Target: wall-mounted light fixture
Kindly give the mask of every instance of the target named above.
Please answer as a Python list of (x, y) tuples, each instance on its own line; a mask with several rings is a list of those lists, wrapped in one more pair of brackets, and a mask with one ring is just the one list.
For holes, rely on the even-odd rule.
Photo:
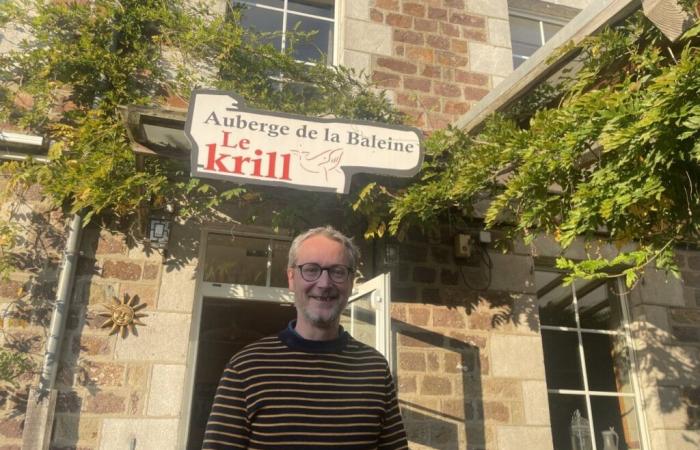
[(389, 267), (393, 267), (398, 265), (399, 261), (399, 244), (391, 242), (386, 242), (384, 248), (384, 265)]
[(170, 220), (162, 217), (151, 217), (149, 221), (149, 240), (151, 248), (165, 249), (167, 246), (169, 238), (170, 224)]

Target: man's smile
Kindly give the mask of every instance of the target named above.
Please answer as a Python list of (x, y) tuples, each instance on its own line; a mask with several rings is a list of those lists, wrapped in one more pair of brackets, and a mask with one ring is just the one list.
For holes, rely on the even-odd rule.
[(334, 301), (338, 300), (338, 295), (336, 294), (334, 295), (325, 295), (319, 296), (309, 295), (308, 298), (319, 301), (323, 302), (327, 302)]

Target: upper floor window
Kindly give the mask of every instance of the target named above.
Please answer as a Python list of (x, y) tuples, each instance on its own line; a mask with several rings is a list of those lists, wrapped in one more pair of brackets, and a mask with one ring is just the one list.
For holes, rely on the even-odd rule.
[(564, 26), (565, 22), (549, 18), (545, 19), (532, 15), (511, 11), (509, 17), (512, 49), (513, 55), (513, 66), (516, 68), (531, 56), (535, 51), (541, 47), (556, 33)]
[[(257, 32), (264, 32), (276, 33), (271, 43), (282, 52), (291, 49), (295, 58), (300, 61), (309, 62), (323, 59), (331, 64), (334, 60), (335, 20), (335, 0), (243, 0), (233, 2), (234, 6), (242, 8), (241, 15), (241, 22), (243, 26)], [(308, 39), (296, 40), (290, 32), (311, 32), (316, 33)]]

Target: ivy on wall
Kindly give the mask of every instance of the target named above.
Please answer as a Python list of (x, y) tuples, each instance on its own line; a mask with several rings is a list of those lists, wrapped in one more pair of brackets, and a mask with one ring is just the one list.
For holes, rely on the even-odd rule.
[[(368, 236), (382, 235), (385, 231), (399, 235), (411, 225), (428, 226), (473, 216), (474, 206), (482, 200), (489, 202), (484, 219), (486, 228), (505, 227), (509, 238), (523, 237), (530, 242), (539, 231), (554, 236), (564, 249), (578, 237), (607, 240), (623, 250), (612, 260), (593, 254), (584, 262), (559, 258), (558, 265), (574, 277), (598, 278), (622, 275), (631, 286), (645, 266), (653, 262), (662, 269), (676, 271), (673, 253), (675, 246), (698, 242), (700, 227), (700, 50), (697, 46), (700, 24), (689, 30), (678, 43), (671, 43), (639, 12), (622, 25), (585, 40), (580, 46), (581, 69), (559, 86), (542, 86), (507, 112), (490, 118), (475, 137), (453, 128), (439, 132), (428, 138), (426, 162), (418, 180), (403, 190), (372, 184), (365, 187), (354, 206), (371, 217)], [(523, 122), (523, 111), (529, 108), (528, 119)]]

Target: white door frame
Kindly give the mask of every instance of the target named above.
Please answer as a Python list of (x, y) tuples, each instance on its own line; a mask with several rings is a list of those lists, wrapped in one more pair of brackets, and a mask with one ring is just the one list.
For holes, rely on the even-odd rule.
[[(231, 233), (230, 229), (224, 230), (220, 228), (203, 228), (200, 235), (199, 263), (196, 274), (195, 295), (192, 313), (184, 382), (178, 431), (177, 449), (186, 449), (189, 431), (194, 390), (195, 370), (197, 362), (202, 313), (205, 298), (221, 298), (235, 300), (249, 300), (285, 304), (294, 304), (294, 294), (287, 288), (282, 288), (248, 285), (207, 282), (203, 280), (207, 241), (209, 234)], [(390, 273), (385, 273), (356, 286), (348, 301), (349, 305), (367, 294), (371, 294), (371, 305), (375, 311), (376, 341), (375, 348), (386, 357), (387, 361), (392, 361), (390, 301)], [(236, 232), (231, 234), (261, 238), (281, 239), (281, 236), (269, 234), (244, 232)]]

